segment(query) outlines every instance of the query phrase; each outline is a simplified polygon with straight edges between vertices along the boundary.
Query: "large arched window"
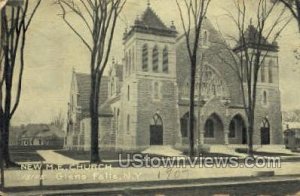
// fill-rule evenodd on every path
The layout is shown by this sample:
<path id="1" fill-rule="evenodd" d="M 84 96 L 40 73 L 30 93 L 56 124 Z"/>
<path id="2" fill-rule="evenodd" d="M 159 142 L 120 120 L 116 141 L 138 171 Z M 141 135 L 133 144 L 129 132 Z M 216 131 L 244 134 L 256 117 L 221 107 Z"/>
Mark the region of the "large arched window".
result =
<path id="1" fill-rule="evenodd" d="M 144 71 L 148 71 L 148 48 L 147 44 L 145 44 L 143 45 L 142 56 L 142 70 Z"/>
<path id="2" fill-rule="evenodd" d="M 163 71 L 164 73 L 168 73 L 169 69 L 169 60 L 168 53 L 168 49 L 166 46 L 163 51 Z"/>
<path id="3" fill-rule="evenodd" d="M 158 72 L 159 62 L 159 54 L 157 46 L 156 45 L 153 49 L 152 60 L 153 72 Z"/>
<path id="4" fill-rule="evenodd" d="M 268 68 L 268 75 L 269 83 L 273 83 L 273 73 L 272 68 L 273 70 L 273 63 L 274 65 L 273 60 L 270 60 Z"/>

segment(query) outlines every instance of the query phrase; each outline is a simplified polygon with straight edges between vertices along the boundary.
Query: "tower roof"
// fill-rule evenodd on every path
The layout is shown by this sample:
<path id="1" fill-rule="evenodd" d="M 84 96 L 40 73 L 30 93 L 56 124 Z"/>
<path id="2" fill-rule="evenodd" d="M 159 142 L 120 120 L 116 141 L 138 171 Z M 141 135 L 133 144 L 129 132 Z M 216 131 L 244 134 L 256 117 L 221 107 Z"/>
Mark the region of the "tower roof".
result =
<path id="1" fill-rule="evenodd" d="M 262 50 L 277 51 L 278 51 L 278 46 L 276 42 L 270 43 L 268 41 L 264 36 L 259 37 L 259 33 L 257 29 L 251 24 L 250 24 L 247 29 L 244 36 L 245 40 L 245 44 L 242 39 L 241 37 L 238 44 L 234 49 L 236 51 L 238 51 L 245 47 L 249 47 L 249 48 L 253 47 L 257 47 L 258 43 L 259 44 Z M 262 40 L 259 40 L 260 39 Z"/>
<path id="2" fill-rule="evenodd" d="M 137 23 L 140 23 L 138 24 L 147 28 L 150 28 L 160 30 L 170 30 L 161 20 L 157 14 L 155 13 L 151 7 L 147 7 L 147 8 L 143 14 L 141 20 Z"/>
<path id="3" fill-rule="evenodd" d="M 173 23 L 171 27 L 167 27 L 162 21 L 152 8 L 148 5 L 141 18 L 137 18 L 134 23 L 134 24 L 129 32 L 124 34 L 124 39 L 126 39 L 131 36 L 133 32 L 139 32 L 143 33 L 159 35 L 164 36 L 176 37 L 177 33 L 175 26 L 174 27 Z"/>

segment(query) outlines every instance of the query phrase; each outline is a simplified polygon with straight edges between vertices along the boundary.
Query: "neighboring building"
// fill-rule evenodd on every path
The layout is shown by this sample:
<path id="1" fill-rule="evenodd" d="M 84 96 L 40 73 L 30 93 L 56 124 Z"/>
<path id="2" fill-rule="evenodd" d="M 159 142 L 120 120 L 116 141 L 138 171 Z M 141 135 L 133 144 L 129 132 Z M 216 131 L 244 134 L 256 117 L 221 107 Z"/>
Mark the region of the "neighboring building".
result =
<path id="1" fill-rule="evenodd" d="M 190 64 L 184 37 L 178 36 L 174 23 L 168 28 L 149 6 L 141 17 L 137 18 L 129 31 L 124 33 L 124 59 L 123 66 L 113 62 L 108 77 L 104 77 L 101 83 L 100 104 L 100 148 L 129 149 L 142 149 L 154 145 L 188 145 L 189 89 Z M 205 19 L 201 36 L 202 48 L 199 52 L 199 56 L 203 56 L 202 82 L 200 102 L 198 94 L 199 82 L 196 82 L 196 91 L 195 125 L 200 128 L 196 132 L 197 142 L 201 144 L 245 144 L 247 140 L 246 130 L 247 122 L 242 102 L 240 85 L 237 77 L 233 70 L 220 59 L 218 55 L 230 61 L 225 48 L 220 44 L 223 40 L 218 32 L 214 28 L 208 19 Z M 265 40 L 265 48 L 269 51 L 267 55 L 259 77 L 257 89 L 257 100 L 255 120 L 254 144 L 282 144 L 281 107 L 279 86 L 278 55 L 278 47 L 276 43 L 269 43 Z M 88 109 L 88 103 L 90 87 L 89 76 L 81 74 L 74 72 L 71 87 L 71 95 L 69 107 L 69 120 L 65 146 L 69 148 L 89 150 L 90 146 L 90 133 Z M 255 42 L 253 35 L 256 31 L 254 27 L 250 25 L 247 34 L 247 39 L 249 43 Z M 198 115 L 198 105 L 202 106 L 199 119 Z M 237 46 L 234 50 L 238 54 L 241 46 Z M 199 68 L 196 81 L 199 81 Z"/>
<path id="2" fill-rule="evenodd" d="M 29 124 L 25 126 L 13 127 L 11 127 L 10 136 L 10 146 L 26 146 L 45 147 L 62 148 L 64 143 L 64 137 L 65 133 L 64 132 L 53 125 L 43 124 Z"/>

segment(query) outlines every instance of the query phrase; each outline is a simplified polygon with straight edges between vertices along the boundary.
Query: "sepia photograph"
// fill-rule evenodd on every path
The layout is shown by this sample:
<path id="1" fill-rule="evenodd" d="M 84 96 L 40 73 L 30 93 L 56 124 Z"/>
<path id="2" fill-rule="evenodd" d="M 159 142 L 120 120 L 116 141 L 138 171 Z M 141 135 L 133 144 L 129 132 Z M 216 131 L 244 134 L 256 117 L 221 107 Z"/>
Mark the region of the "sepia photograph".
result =
<path id="1" fill-rule="evenodd" d="M 190 196 L 300 195 L 300 0 L 0 0 L 0 195 L 33 196 L 63 195 L 110 196 Z"/>

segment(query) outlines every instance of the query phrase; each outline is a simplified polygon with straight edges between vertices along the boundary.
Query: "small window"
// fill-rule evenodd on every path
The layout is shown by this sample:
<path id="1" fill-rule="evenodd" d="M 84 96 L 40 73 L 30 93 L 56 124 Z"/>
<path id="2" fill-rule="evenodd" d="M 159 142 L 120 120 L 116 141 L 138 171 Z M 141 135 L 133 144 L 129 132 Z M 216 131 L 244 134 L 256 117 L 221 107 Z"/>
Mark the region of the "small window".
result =
<path id="1" fill-rule="evenodd" d="M 144 44 L 142 52 L 142 70 L 144 71 L 148 71 L 148 48 L 147 44 Z"/>
<path id="2" fill-rule="evenodd" d="M 130 115 L 128 113 L 127 118 L 127 133 L 130 133 Z"/>
<path id="3" fill-rule="evenodd" d="M 128 75 L 128 62 L 129 64 L 128 59 L 128 55 L 126 52 L 125 57 L 125 74 Z"/>
<path id="4" fill-rule="evenodd" d="M 160 95 L 159 97 L 159 92 L 160 88 L 159 87 L 159 83 L 157 82 L 154 83 L 154 89 L 153 87 L 154 91 L 154 94 L 153 92 L 154 96 L 154 99 L 159 99 Z"/>
<path id="5" fill-rule="evenodd" d="M 129 50 L 128 59 L 128 75 L 132 74 L 131 73 L 131 61 L 132 59 L 131 54 L 131 50 Z"/>
<path id="6" fill-rule="evenodd" d="M 263 63 L 261 66 L 261 82 L 264 83 L 265 81 L 265 67 Z"/>
<path id="7" fill-rule="evenodd" d="M 159 64 L 159 54 L 157 46 L 156 45 L 153 49 L 152 60 L 153 72 L 158 72 Z"/>
<path id="8" fill-rule="evenodd" d="M 206 31 L 204 31 L 203 40 L 203 45 L 206 46 L 208 45 L 208 32 Z"/>
<path id="9" fill-rule="evenodd" d="M 267 92 L 265 90 L 263 93 L 263 104 L 266 105 L 267 105 Z"/>
<path id="10" fill-rule="evenodd" d="M 268 68 L 268 73 L 269 83 L 273 83 L 273 64 L 274 64 L 272 60 L 270 60 Z"/>
<path id="11" fill-rule="evenodd" d="M 130 86 L 128 84 L 127 95 L 128 101 L 130 101 Z"/>
<path id="12" fill-rule="evenodd" d="M 163 51 L 163 71 L 164 73 L 168 73 L 169 69 L 169 60 L 168 57 L 169 59 L 168 54 L 168 49 L 166 46 Z"/>
<path id="13" fill-rule="evenodd" d="M 134 48 L 132 51 L 132 66 L 131 71 L 134 72 L 135 70 L 135 57 Z"/>
<path id="14" fill-rule="evenodd" d="M 189 96 L 189 92 L 190 88 L 189 82 L 186 82 L 183 87 L 183 95 L 184 97 L 188 97 Z"/>

